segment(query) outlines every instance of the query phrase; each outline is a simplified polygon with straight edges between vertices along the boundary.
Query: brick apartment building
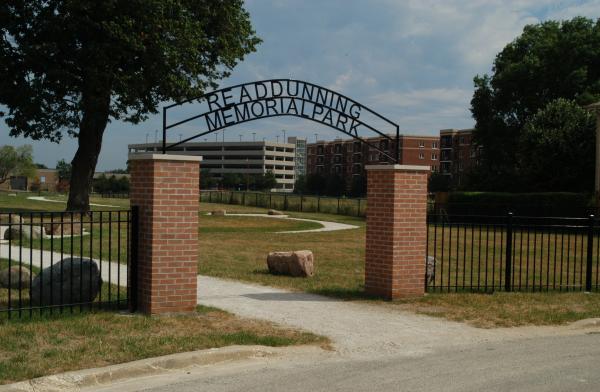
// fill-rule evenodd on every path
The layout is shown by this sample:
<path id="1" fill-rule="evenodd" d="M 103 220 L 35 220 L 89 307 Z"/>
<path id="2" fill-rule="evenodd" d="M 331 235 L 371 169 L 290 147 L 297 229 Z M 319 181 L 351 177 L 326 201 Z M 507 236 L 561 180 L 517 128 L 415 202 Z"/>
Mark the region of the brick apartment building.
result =
<path id="1" fill-rule="evenodd" d="M 471 168 L 477 164 L 480 150 L 473 142 L 473 129 L 464 129 L 460 130 L 454 129 L 445 129 L 440 131 L 440 173 L 451 177 L 451 181 L 454 186 L 459 186 L 463 184 L 466 172 Z"/>
<path id="2" fill-rule="evenodd" d="M 309 143 L 307 147 L 307 175 L 318 173 L 325 175 L 338 174 L 346 180 L 346 184 L 350 184 L 354 176 L 364 175 L 366 165 L 390 163 L 386 156 L 376 149 L 368 145 L 352 139 L 348 140 L 337 139 L 332 141 L 318 141 L 314 143 Z M 430 166 L 433 171 L 438 171 L 440 153 L 438 136 L 424 136 L 400 135 L 400 164 L 411 165 L 423 165 Z M 370 143 L 378 146 L 390 156 L 395 156 L 396 148 L 395 143 L 383 137 L 376 137 L 365 139 Z"/>

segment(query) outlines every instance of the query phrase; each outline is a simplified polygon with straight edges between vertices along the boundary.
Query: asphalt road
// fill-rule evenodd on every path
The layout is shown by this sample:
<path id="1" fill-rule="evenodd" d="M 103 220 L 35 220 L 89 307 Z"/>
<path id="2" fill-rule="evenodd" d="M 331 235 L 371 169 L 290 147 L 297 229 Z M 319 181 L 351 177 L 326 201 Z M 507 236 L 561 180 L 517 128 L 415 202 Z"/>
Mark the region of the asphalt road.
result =
<path id="1" fill-rule="evenodd" d="M 300 391 L 482 391 L 600 391 L 600 333 L 583 333 L 579 335 L 527 338 L 491 343 L 477 343 L 459 348 L 449 348 L 418 356 L 396 356 L 377 359 L 347 358 L 331 353 L 304 356 L 292 355 L 285 358 L 257 359 L 240 363 L 228 363 L 190 369 L 114 385 L 99 390 L 106 391 L 145 391 L 149 392 L 228 391 L 262 392 L 277 391 L 293 392 Z"/>

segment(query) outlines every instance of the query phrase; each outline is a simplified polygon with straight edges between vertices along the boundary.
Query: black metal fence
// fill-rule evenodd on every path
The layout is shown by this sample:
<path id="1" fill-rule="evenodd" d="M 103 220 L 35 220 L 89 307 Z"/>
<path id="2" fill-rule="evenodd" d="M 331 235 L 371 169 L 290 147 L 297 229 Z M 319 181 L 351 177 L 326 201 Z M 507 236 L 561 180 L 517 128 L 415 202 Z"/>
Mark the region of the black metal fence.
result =
<path id="1" fill-rule="evenodd" d="M 428 215 L 426 287 L 428 291 L 475 291 L 482 292 L 505 291 L 595 291 L 599 290 L 600 224 L 593 215 L 586 218 L 532 217 L 514 216 L 510 213 L 504 216 L 462 216 Z"/>
<path id="2" fill-rule="evenodd" d="M 356 198 L 334 197 L 330 197 L 311 195 L 301 195 L 289 193 L 255 192 L 233 191 L 201 191 L 201 202 L 218 203 L 251 206 L 281 210 L 285 211 L 308 212 L 327 213 L 354 216 L 365 216 L 366 212 L 366 199 Z"/>
<path id="3" fill-rule="evenodd" d="M 0 318 L 8 318 L 67 312 L 71 313 L 94 309 L 123 309 L 127 307 L 136 289 L 135 270 L 136 264 L 137 208 L 130 210 L 94 211 L 89 213 L 67 212 L 0 212 Z"/>

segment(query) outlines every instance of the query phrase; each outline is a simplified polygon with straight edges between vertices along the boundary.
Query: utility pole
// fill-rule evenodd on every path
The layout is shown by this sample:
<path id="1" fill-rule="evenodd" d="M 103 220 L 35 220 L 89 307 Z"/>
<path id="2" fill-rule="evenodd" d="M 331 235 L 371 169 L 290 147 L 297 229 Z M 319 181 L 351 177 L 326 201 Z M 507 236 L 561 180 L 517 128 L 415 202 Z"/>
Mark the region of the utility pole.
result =
<path id="1" fill-rule="evenodd" d="M 254 132 L 252 133 L 253 137 L 253 143 L 255 140 L 256 132 Z"/>
<path id="2" fill-rule="evenodd" d="M 318 133 L 313 134 L 315 135 L 315 142 L 318 142 Z"/>
<path id="3" fill-rule="evenodd" d="M 242 141 L 242 134 L 239 134 L 240 142 Z"/>
<path id="4" fill-rule="evenodd" d="M 594 192 L 596 204 L 596 208 L 600 207 L 600 102 L 596 102 L 596 103 L 586 106 L 586 109 L 593 113 L 595 113 L 596 117 L 596 147 L 595 151 L 596 155 L 595 160 L 595 187 Z"/>
<path id="5" fill-rule="evenodd" d="M 286 130 L 282 130 L 283 136 L 283 143 L 286 143 Z"/>

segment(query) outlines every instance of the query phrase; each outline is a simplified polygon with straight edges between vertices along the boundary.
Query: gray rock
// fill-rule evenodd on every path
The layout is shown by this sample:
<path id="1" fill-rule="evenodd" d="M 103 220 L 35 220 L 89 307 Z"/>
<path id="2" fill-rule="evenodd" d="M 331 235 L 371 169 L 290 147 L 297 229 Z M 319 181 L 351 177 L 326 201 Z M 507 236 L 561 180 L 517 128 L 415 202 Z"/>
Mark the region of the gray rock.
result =
<path id="1" fill-rule="evenodd" d="M 268 211 L 268 215 L 275 215 L 279 216 L 281 215 L 285 215 L 285 213 L 277 210 L 271 209 Z"/>
<path id="2" fill-rule="evenodd" d="M 20 225 L 13 225 L 6 230 L 4 234 L 4 240 L 17 240 L 21 239 L 23 240 L 36 239 L 40 239 L 44 237 L 44 228 L 40 226 Z"/>
<path id="3" fill-rule="evenodd" d="M 314 257 L 312 251 L 308 250 L 303 250 L 299 251 L 277 252 L 270 252 L 267 258 L 267 263 L 270 274 L 287 275 L 295 277 L 305 277 L 314 275 Z"/>
<path id="4" fill-rule="evenodd" d="M 14 224 L 18 225 L 22 223 L 24 223 L 24 221 L 20 215 L 14 214 L 3 213 L 1 214 L 0 215 L 0 225 L 5 225 Z"/>
<path id="5" fill-rule="evenodd" d="M 29 269 L 25 267 L 21 266 L 13 266 L 9 269 L 5 269 L 0 272 L 0 287 L 4 288 L 17 289 L 28 289 L 30 285 L 30 281 L 31 273 Z"/>
<path id="6" fill-rule="evenodd" d="M 40 306 L 83 303 L 92 302 L 96 297 L 101 289 L 102 281 L 100 275 L 98 266 L 96 262 L 87 258 L 66 258 L 51 266 L 46 268 L 39 273 L 33 281 L 30 294 L 33 306 Z"/>
<path id="7" fill-rule="evenodd" d="M 432 256 L 427 256 L 426 263 L 426 273 L 427 277 L 426 280 L 427 284 L 433 283 L 435 279 L 435 271 L 437 260 Z"/>

